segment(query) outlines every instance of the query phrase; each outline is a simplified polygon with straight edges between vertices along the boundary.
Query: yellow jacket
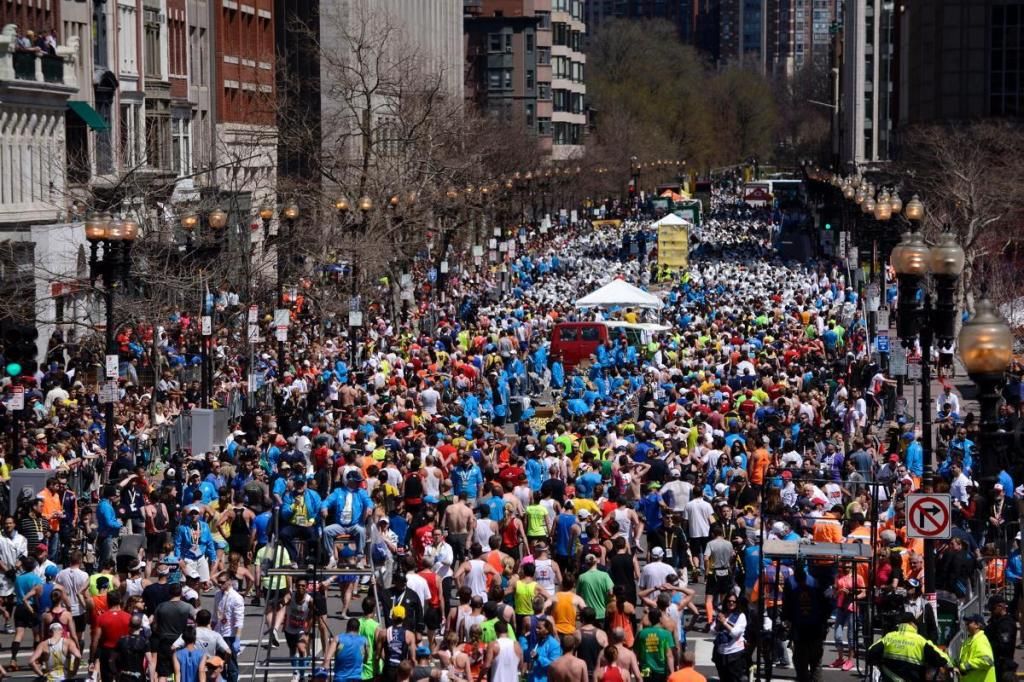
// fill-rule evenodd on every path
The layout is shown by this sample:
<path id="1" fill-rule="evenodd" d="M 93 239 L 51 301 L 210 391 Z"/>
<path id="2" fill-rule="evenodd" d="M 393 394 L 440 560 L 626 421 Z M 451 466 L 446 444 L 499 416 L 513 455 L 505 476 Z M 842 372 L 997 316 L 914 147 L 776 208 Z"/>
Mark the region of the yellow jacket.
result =
<path id="1" fill-rule="evenodd" d="M 959 652 L 956 666 L 960 669 L 962 682 L 996 682 L 996 674 L 994 664 L 994 656 L 992 648 L 987 636 L 983 630 L 979 631 L 965 640 Z"/>

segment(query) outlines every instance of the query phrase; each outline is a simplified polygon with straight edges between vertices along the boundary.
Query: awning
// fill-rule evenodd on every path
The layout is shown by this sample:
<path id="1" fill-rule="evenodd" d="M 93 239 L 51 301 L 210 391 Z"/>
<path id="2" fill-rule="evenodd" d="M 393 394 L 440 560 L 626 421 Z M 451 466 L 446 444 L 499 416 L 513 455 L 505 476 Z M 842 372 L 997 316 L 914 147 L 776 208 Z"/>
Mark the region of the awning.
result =
<path id="1" fill-rule="evenodd" d="M 68 108 L 76 114 L 80 118 L 91 128 L 96 131 L 105 131 L 110 129 L 109 123 L 88 103 L 83 101 L 68 100 Z"/>

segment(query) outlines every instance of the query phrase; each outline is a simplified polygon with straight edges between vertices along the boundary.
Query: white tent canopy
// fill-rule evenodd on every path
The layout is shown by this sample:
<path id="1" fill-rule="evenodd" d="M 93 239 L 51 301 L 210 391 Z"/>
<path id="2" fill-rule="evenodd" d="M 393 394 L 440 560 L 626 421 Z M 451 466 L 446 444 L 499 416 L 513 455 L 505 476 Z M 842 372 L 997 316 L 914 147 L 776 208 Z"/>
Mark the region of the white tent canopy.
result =
<path id="1" fill-rule="evenodd" d="M 669 213 L 669 214 L 652 224 L 651 227 L 656 228 L 663 226 L 693 226 L 690 222 L 683 219 L 673 213 Z"/>
<path id="2" fill-rule="evenodd" d="M 644 291 L 620 279 L 615 279 L 593 292 L 579 299 L 575 303 L 576 308 L 615 307 L 623 307 L 642 308 L 656 310 L 662 309 L 664 304 L 658 296 Z"/>

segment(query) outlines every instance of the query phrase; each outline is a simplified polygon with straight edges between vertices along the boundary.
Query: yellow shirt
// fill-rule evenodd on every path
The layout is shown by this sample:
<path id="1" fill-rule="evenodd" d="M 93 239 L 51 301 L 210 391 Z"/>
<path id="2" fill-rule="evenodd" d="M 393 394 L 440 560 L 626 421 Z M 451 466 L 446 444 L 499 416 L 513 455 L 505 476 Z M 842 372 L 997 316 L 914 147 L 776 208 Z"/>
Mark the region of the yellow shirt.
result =
<path id="1" fill-rule="evenodd" d="M 594 500 L 587 498 L 581 498 L 577 497 L 572 499 L 572 508 L 577 513 L 582 510 L 587 510 L 592 515 L 600 515 L 600 511 L 598 506 Z"/>

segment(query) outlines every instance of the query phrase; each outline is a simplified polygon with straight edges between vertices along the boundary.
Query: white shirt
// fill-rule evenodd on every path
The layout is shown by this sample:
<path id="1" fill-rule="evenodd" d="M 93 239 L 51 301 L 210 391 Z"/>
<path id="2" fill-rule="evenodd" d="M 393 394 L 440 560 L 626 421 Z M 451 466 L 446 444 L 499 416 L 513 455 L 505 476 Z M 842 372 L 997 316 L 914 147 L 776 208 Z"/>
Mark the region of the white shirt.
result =
<path id="1" fill-rule="evenodd" d="M 638 587 L 642 590 L 659 587 L 665 584 L 665 580 L 668 575 L 677 573 L 674 568 L 660 560 L 655 560 L 643 567 L 640 578 Z M 650 595 L 650 599 L 657 599 L 659 593 L 655 592 Z"/>
<path id="2" fill-rule="evenodd" d="M 969 496 L 966 489 L 969 484 L 970 486 L 970 480 L 962 471 L 961 474 L 950 483 L 950 494 L 954 500 L 958 501 L 962 504 L 967 504 L 969 501 Z"/>
<path id="3" fill-rule="evenodd" d="M 433 570 L 441 580 L 453 574 L 452 565 L 454 560 L 453 553 L 453 548 L 446 542 L 442 541 L 440 545 L 434 545 L 429 548 L 425 554 L 432 555 L 433 566 Z"/>
<path id="4" fill-rule="evenodd" d="M 226 591 L 217 591 L 214 600 L 214 630 L 223 637 L 232 637 L 240 634 L 244 624 L 245 610 L 244 599 L 238 591 L 233 588 Z"/>
<path id="5" fill-rule="evenodd" d="M 81 615 L 85 612 L 85 608 L 81 600 L 81 591 L 89 581 L 89 574 L 82 569 L 69 567 L 61 570 L 55 578 L 55 583 L 62 587 L 70 605 L 70 611 L 73 616 Z"/>
<path id="6" fill-rule="evenodd" d="M 721 644 L 717 644 L 715 647 L 718 653 L 722 655 L 728 655 L 741 652 L 745 650 L 745 642 L 744 635 L 746 624 L 745 614 L 739 613 L 738 617 L 732 625 L 732 629 L 730 633 L 728 642 Z M 726 631 L 725 627 L 719 624 L 716 619 L 714 631 Z"/>
<path id="7" fill-rule="evenodd" d="M 18 558 L 27 554 L 27 539 L 15 530 L 13 536 L 9 538 L 5 535 L 0 535 L 0 560 L 10 569 L 17 570 Z M 13 581 L 9 580 L 4 574 L 0 573 L 0 596 L 8 596 L 14 593 Z"/>
<path id="8" fill-rule="evenodd" d="M 429 585 L 426 579 L 414 572 L 406 573 L 407 589 L 414 592 L 419 596 L 421 603 L 425 608 L 430 602 L 430 592 Z"/>
<path id="9" fill-rule="evenodd" d="M 713 507 L 701 497 L 692 500 L 685 505 L 685 510 L 688 528 L 688 535 L 691 539 L 694 538 L 709 537 L 710 533 L 710 520 L 714 512 Z"/>

